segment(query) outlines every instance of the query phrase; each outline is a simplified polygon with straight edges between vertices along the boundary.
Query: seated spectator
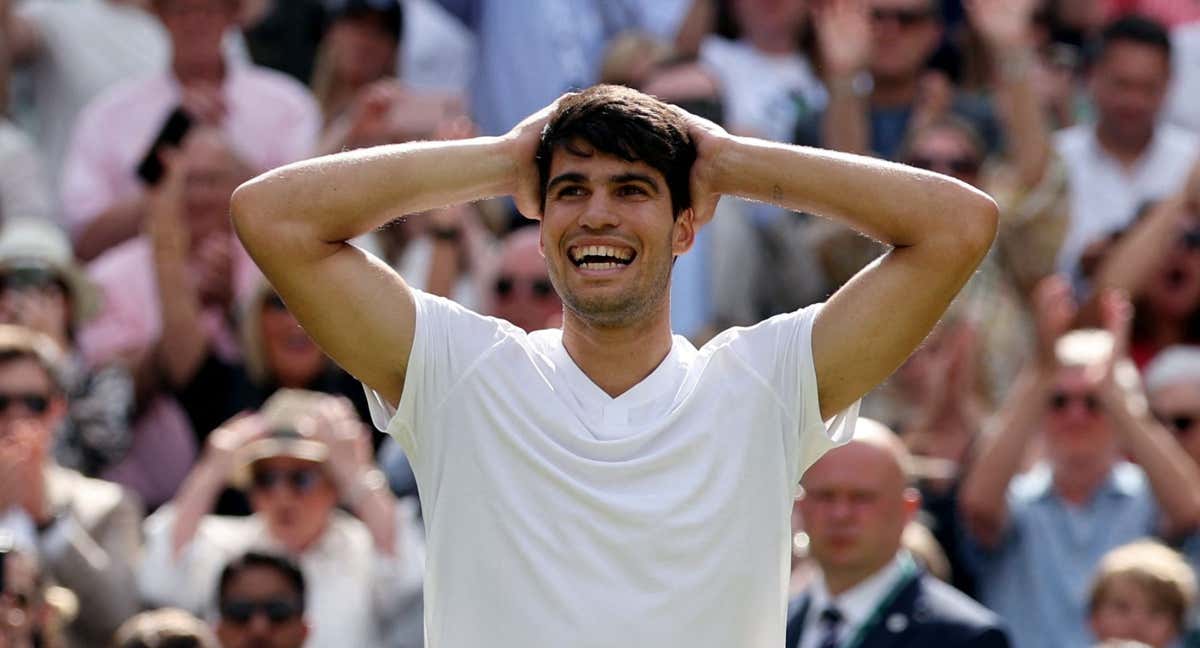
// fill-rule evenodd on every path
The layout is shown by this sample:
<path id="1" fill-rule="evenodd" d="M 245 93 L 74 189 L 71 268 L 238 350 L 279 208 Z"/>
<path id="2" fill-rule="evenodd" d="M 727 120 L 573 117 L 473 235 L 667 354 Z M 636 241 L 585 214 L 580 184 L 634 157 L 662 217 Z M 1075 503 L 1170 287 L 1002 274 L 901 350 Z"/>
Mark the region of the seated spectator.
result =
<path id="1" fill-rule="evenodd" d="M 49 215 L 59 219 L 57 190 L 60 185 L 61 170 L 69 139 L 78 114 L 89 101 L 117 83 L 157 73 L 165 69 L 169 56 L 169 45 L 163 28 L 150 11 L 150 0 L 106 0 L 65 3 L 55 0 L 0 0 L 0 30 L 15 67 L 26 74 L 31 88 L 33 116 L 29 128 L 45 161 L 45 171 L 55 207 Z M 33 167 L 27 167 L 25 173 L 33 173 Z"/>
<path id="2" fill-rule="evenodd" d="M 1130 354 L 1139 367 L 1145 367 L 1161 349 L 1178 344 L 1200 344 L 1200 162 L 1196 163 L 1181 191 L 1150 207 L 1140 219 L 1117 237 L 1104 253 L 1092 279 L 1094 291 L 1119 290 L 1130 294 L 1135 307 Z"/>
<path id="3" fill-rule="evenodd" d="M 1186 537 L 1200 525 L 1200 469 L 1186 459 L 1169 432 L 1145 415 L 1146 409 L 1136 371 L 1125 355 L 1131 308 L 1117 293 L 1108 293 L 1102 301 L 1105 330 L 1067 331 L 1077 315 L 1067 282 L 1057 275 L 1040 284 L 1035 297 L 1038 349 L 1035 361 L 1018 377 L 995 421 L 994 434 L 982 441 L 980 452 L 961 488 L 959 500 L 970 542 L 981 602 L 1005 618 L 1021 621 L 1012 627 L 1016 644 L 1027 648 L 1086 645 L 1086 582 L 1105 552 L 1143 536 Z M 1044 457 L 1026 472 L 1020 472 L 1035 438 L 1040 438 Z"/>
<path id="4" fill-rule="evenodd" d="M 902 549 L 902 536 L 919 509 L 920 495 L 909 486 L 909 456 L 901 441 L 888 429 L 872 419 L 859 419 L 853 441 L 831 450 L 809 468 L 801 479 L 803 490 L 799 503 L 809 541 L 809 552 L 820 569 L 809 591 L 793 602 L 788 618 L 787 647 L 867 645 L 874 646 L 934 645 L 948 647 L 1006 647 L 1010 644 L 998 618 L 959 592 L 919 569 L 909 551 Z"/>
<path id="5" fill-rule="evenodd" d="M 1096 116 L 1095 123 L 1080 124 L 1055 134 L 1054 147 L 1066 165 L 1070 189 L 1071 222 L 1056 265 L 1061 272 L 1074 273 L 1087 245 L 1131 224 L 1144 202 L 1163 199 L 1183 189 L 1190 170 L 1200 157 L 1200 136 L 1158 120 L 1171 74 L 1172 49 L 1166 30 L 1160 25 L 1140 17 L 1126 17 L 1105 28 L 1090 73 L 1090 88 Z"/>
<path id="6" fill-rule="evenodd" d="M 91 363 L 98 365 L 121 360 L 134 376 L 140 414 L 134 422 L 133 444 L 125 459 L 105 476 L 135 489 L 151 508 L 170 498 L 186 474 L 209 428 L 193 428 L 172 395 L 185 384 L 208 352 L 233 360 L 241 354 L 231 322 L 236 299 L 247 294 L 259 274 L 231 231 L 228 216 L 229 195 L 244 177 L 225 139 L 214 129 L 198 128 L 186 137 L 178 154 L 166 156 L 166 176 L 151 195 L 146 233 L 113 249 L 89 265 L 88 272 L 104 293 L 104 308 L 80 333 L 80 346 Z M 200 331 L 194 341 L 171 333 L 177 330 Z M 200 304 L 196 312 L 177 307 Z M 175 306 L 163 312 L 163 303 Z M 180 298 L 193 293 L 194 299 Z"/>
<path id="7" fill-rule="evenodd" d="M 222 648 L 302 648 L 310 632 L 305 616 L 305 585 L 303 573 L 292 561 L 272 555 L 249 552 L 229 563 L 221 572 L 218 584 L 216 629 Z"/>
<path id="8" fill-rule="evenodd" d="M 1196 598 L 1196 578 L 1189 566 L 1177 552 L 1153 541 L 1138 541 L 1112 550 L 1100 561 L 1088 597 L 1089 625 L 1097 641 L 1122 640 L 1140 641 L 1153 648 L 1168 648 L 1175 646 L 1185 631 L 1188 615 Z"/>
<path id="9" fill-rule="evenodd" d="M 538 227 L 523 227 L 513 231 L 502 240 L 498 266 L 495 270 L 486 300 L 485 313 L 506 320 L 527 332 L 560 326 L 562 317 L 562 304 L 550 281 L 548 273 L 539 252 L 540 232 Z"/>
<path id="10" fill-rule="evenodd" d="M 129 619 L 118 629 L 113 642 L 113 648 L 228 648 L 229 645 L 220 644 L 212 631 L 202 621 L 186 611 L 173 608 L 164 608 L 140 613 Z"/>
<path id="11" fill-rule="evenodd" d="M 89 260 L 138 233 L 149 208 L 149 185 L 135 170 L 150 151 L 157 135 L 175 109 L 180 107 L 194 123 L 219 128 L 231 143 L 241 164 L 254 173 L 308 156 L 312 152 L 320 120 L 318 108 L 305 88 L 281 73 L 225 58 L 222 46 L 224 34 L 235 25 L 241 0 L 153 0 L 152 7 L 171 38 L 171 67 L 163 73 L 118 85 L 89 103 L 79 115 L 64 164 L 61 204 L 80 259 Z"/>
<path id="12" fill-rule="evenodd" d="M 54 453 L 58 464 L 95 478 L 123 458 L 132 441 L 130 429 L 134 398 L 132 378 L 124 367 L 114 363 L 93 369 L 87 364 L 77 344 L 77 331 L 95 315 L 100 304 L 98 290 L 75 261 L 69 240 L 58 227 L 47 221 L 28 219 L 9 219 L 0 228 L 0 322 L 28 327 L 48 336 L 64 351 L 62 374 L 69 409 L 57 433 Z"/>
<path id="13" fill-rule="evenodd" d="M 994 117 L 987 103 L 956 92 L 943 73 L 930 71 L 927 66 L 942 37 L 942 19 L 939 4 L 931 0 L 872 0 L 866 2 L 838 1 L 828 3 L 816 14 L 817 36 L 829 95 L 828 108 L 798 123 L 796 143 L 894 159 L 911 128 L 948 113 L 969 121 L 983 137 L 989 151 L 998 149 L 999 139 Z"/>
<path id="14" fill-rule="evenodd" d="M 253 549 L 290 556 L 301 566 L 310 594 L 307 614 L 312 626 L 308 647 L 382 646 L 382 638 L 420 596 L 423 554 L 411 520 L 387 490 L 384 477 L 371 464 L 368 433 L 348 403 L 332 396 L 284 390 L 272 397 L 258 414 L 238 416 L 210 434 L 206 451 L 175 498 L 146 520 L 146 555 L 140 575 L 141 593 L 151 603 L 175 605 L 199 614 L 207 612 L 217 597 L 219 573 L 229 561 Z M 254 514 L 236 518 L 208 515 L 217 494 L 231 481 L 247 491 Z M 346 503 L 357 517 L 336 509 L 339 501 Z"/>
<path id="15" fill-rule="evenodd" d="M 80 613 L 69 629 L 74 644 L 98 647 L 108 642 L 117 626 L 138 610 L 135 575 L 140 543 L 141 509 L 133 498 L 117 485 L 89 478 L 55 464 L 52 454 L 54 432 L 69 407 L 58 379 L 62 356 L 52 340 L 37 332 L 10 325 L 0 325 L 0 454 L 0 528 L 14 534 L 24 546 L 35 547 L 45 570 L 55 581 L 72 590 L 79 599 Z"/>
<path id="16" fill-rule="evenodd" d="M 798 120 L 824 107 L 827 99 L 824 88 L 803 48 L 809 32 L 809 2 L 802 0 L 791 2 L 742 1 L 728 3 L 738 34 L 732 39 L 712 34 L 701 43 L 699 57 L 702 64 L 715 72 L 719 77 L 726 116 L 724 124 L 733 133 L 786 142 L 792 138 Z"/>

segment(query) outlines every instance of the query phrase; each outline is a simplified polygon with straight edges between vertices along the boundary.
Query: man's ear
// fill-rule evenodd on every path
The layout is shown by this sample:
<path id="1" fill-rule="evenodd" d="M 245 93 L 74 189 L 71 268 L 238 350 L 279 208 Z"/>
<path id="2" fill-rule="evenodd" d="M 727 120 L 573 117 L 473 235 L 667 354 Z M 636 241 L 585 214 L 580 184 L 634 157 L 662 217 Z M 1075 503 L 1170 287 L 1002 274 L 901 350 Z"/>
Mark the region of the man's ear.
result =
<path id="1" fill-rule="evenodd" d="M 695 219 L 695 213 L 692 207 L 688 207 L 680 212 L 673 224 L 672 241 L 672 248 L 673 254 L 677 256 L 685 253 L 691 249 L 694 244 L 696 232 Z"/>

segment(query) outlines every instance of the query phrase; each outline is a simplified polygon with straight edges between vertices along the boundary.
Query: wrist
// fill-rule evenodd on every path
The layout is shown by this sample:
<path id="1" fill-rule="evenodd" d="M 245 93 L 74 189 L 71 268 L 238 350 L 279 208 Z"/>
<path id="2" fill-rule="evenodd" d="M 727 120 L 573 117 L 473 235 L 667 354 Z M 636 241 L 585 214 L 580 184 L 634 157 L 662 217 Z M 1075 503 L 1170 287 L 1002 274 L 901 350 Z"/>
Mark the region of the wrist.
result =
<path id="1" fill-rule="evenodd" d="M 1026 80 L 1031 73 L 1036 62 L 1036 55 L 1033 49 L 1021 42 L 1017 42 L 1001 46 L 997 46 L 992 50 L 996 52 L 995 63 L 995 68 L 1000 80 L 1010 82 Z"/>
<path id="2" fill-rule="evenodd" d="M 388 486 L 387 478 L 380 469 L 373 467 L 369 468 L 363 467 L 352 476 L 344 481 L 345 485 L 343 489 L 345 502 L 352 508 L 359 506 L 368 497 L 376 493 L 384 491 Z"/>

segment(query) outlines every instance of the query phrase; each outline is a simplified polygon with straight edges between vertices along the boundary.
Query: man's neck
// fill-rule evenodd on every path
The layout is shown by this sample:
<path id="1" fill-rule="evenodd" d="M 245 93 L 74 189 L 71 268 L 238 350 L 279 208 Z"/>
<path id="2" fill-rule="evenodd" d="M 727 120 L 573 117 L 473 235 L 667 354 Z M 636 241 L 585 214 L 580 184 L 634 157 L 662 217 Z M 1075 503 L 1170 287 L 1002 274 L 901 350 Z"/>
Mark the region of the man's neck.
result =
<path id="1" fill-rule="evenodd" d="M 1149 131 L 1141 137 L 1135 139 L 1119 137 L 1099 123 L 1096 128 L 1096 134 L 1097 140 L 1103 150 L 1118 161 L 1124 167 L 1129 168 L 1136 164 L 1148 149 L 1153 138 L 1153 130 Z"/>
<path id="2" fill-rule="evenodd" d="M 224 80 L 226 71 L 223 59 L 219 57 L 204 61 L 181 61 L 178 57 L 172 61 L 172 72 L 182 87 L 194 84 L 221 84 Z"/>
<path id="3" fill-rule="evenodd" d="M 915 105 L 917 97 L 918 81 L 916 77 L 905 76 L 892 78 L 875 77 L 873 89 L 870 98 L 870 104 L 877 108 L 892 108 Z"/>
<path id="4" fill-rule="evenodd" d="M 1054 488 L 1059 497 L 1071 504 L 1078 506 L 1087 503 L 1108 477 L 1112 469 L 1113 465 L 1111 461 L 1107 461 L 1088 466 L 1081 466 L 1077 465 L 1067 469 L 1055 467 L 1053 476 Z"/>
<path id="5" fill-rule="evenodd" d="M 892 554 L 885 562 L 864 567 L 859 567 L 840 569 L 829 569 L 821 568 L 826 590 L 831 598 L 838 597 L 861 585 L 890 567 L 896 559 L 896 555 Z"/>
<path id="6" fill-rule="evenodd" d="M 585 375 L 610 396 L 615 398 L 639 383 L 654 371 L 668 354 L 672 345 L 669 312 L 669 304 L 665 304 L 658 313 L 632 325 L 619 327 L 600 327 L 586 321 L 567 308 L 564 314 L 563 343 L 568 353 Z"/>

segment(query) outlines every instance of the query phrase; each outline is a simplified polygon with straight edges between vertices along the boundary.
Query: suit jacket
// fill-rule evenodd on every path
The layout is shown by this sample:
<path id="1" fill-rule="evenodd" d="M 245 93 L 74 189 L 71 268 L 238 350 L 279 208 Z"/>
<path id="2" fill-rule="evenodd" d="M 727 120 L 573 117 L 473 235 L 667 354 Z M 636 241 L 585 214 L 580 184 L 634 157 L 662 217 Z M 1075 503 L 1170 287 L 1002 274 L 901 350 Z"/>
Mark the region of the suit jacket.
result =
<path id="1" fill-rule="evenodd" d="M 1008 648 L 1010 644 L 1007 634 L 997 616 L 957 590 L 922 572 L 900 590 L 856 648 Z M 798 596 L 789 607 L 785 648 L 797 648 L 805 630 L 804 624 L 811 596 L 806 592 Z"/>
<path id="2" fill-rule="evenodd" d="M 142 509 L 140 503 L 127 491 L 114 483 L 88 478 L 77 472 L 56 466 L 48 466 L 45 473 L 47 498 L 59 517 L 40 539 L 41 560 L 55 582 L 73 591 L 78 599 L 80 612 L 68 629 L 68 639 L 71 646 L 105 646 L 110 644 L 115 630 L 121 623 L 140 610 L 136 577 L 137 560 L 140 554 Z"/>

